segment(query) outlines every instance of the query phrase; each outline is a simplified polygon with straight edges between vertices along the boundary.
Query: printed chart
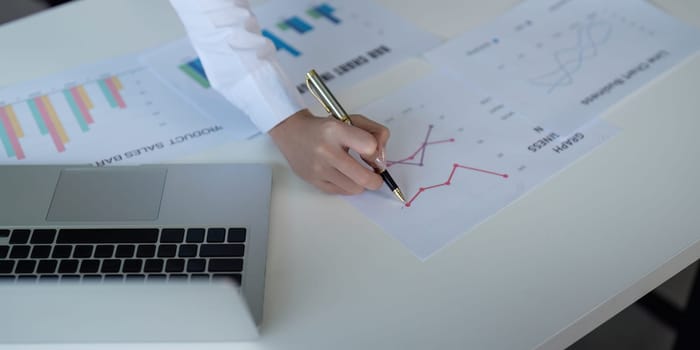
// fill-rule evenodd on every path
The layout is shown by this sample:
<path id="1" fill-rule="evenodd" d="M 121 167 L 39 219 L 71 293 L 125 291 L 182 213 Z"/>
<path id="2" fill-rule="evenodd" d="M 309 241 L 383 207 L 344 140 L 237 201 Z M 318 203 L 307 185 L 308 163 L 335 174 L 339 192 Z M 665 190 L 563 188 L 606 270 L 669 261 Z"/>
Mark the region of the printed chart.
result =
<path id="1" fill-rule="evenodd" d="M 345 89 L 392 66 L 408 57 L 416 56 L 439 44 L 439 38 L 421 30 L 377 4 L 369 0 L 347 1 L 331 0 L 321 3 L 303 1 L 295 2 L 272 0 L 252 9 L 262 27 L 262 34 L 273 42 L 278 52 L 277 58 L 290 79 L 309 104 L 317 104 L 305 87 L 304 74 L 314 68 L 332 89 Z M 220 115 L 227 110 L 220 105 L 223 98 L 202 96 L 217 94 L 209 88 L 209 83 L 194 50 L 185 38 L 153 52 L 146 57 L 144 62 L 161 77 L 196 102 L 198 106 L 211 115 Z"/>
<path id="2" fill-rule="evenodd" d="M 418 81 L 363 109 L 361 113 L 377 119 L 393 131 L 386 150 L 388 168 L 408 199 L 403 205 L 387 190 L 366 193 L 346 199 L 405 245 L 421 259 L 426 259 L 435 252 L 579 158 L 617 133 L 617 129 L 600 122 L 566 137 L 539 127 L 520 115 L 509 103 L 452 78 L 446 73 L 436 73 Z M 440 86 L 438 94 L 434 86 Z"/>
<path id="3" fill-rule="evenodd" d="M 234 139 L 246 139 L 258 135 L 259 131 L 246 115 L 220 94 L 211 87 L 201 62 L 187 39 L 182 39 L 141 55 L 141 61 L 147 66 L 168 86 L 172 88 L 183 100 L 187 101 L 196 109 L 210 118 L 227 122 L 229 134 Z"/>
<path id="4" fill-rule="evenodd" d="M 131 162 L 136 163 L 165 159 L 191 152 L 226 141 L 231 138 L 225 123 L 220 123 L 204 116 L 185 103 L 147 69 L 140 65 L 135 57 L 126 57 L 63 73 L 44 79 L 0 90 L 0 164 L 25 163 L 88 163 L 98 166 Z"/>
<path id="5" fill-rule="evenodd" d="M 609 1 L 601 0 L 580 1 L 528 0 L 489 24 L 463 34 L 425 55 L 432 63 L 462 72 L 464 77 L 519 104 L 521 108 L 534 122 L 564 133 L 574 130 L 597 117 L 609 107 L 679 63 L 697 51 L 700 46 L 700 32 L 662 12 L 646 1 L 630 0 Z"/>

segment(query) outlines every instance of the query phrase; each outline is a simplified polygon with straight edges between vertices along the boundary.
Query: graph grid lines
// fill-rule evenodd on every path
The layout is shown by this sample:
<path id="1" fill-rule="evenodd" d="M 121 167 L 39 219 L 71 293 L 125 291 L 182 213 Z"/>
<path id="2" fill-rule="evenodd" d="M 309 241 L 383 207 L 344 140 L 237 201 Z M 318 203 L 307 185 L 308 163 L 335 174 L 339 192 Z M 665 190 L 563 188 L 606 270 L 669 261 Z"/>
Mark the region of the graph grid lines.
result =
<path id="1" fill-rule="evenodd" d="M 584 25 L 579 25 L 576 30 L 576 46 L 556 51 L 553 55 L 557 68 L 551 71 L 531 79 L 530 81 L 533 85 L 546 87 L 549 94 L 563 86 L 571 86 L 574 82 L 574 74 L 578 72 L 582 67 L 586 59 L 594 58 L 598 55 L 600 46 L 605 44 L 610 39 L 612 31 L 612 26 L 609 22 L 601 21 L 592 21 Z"/>

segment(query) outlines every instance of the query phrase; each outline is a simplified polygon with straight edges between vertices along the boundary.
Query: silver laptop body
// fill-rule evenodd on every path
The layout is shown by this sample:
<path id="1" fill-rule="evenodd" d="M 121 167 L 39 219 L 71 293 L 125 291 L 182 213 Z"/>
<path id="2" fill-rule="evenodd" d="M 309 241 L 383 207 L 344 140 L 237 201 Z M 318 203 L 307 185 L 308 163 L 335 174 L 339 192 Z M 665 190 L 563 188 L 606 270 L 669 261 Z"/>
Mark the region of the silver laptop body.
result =
<path id="1" fill-rule="evenodd" d="M 184 165 L 152 165 L 97 168 L 74 166 L 0 166 L 0 343 L 233 341 L 254 338 L 262 317 L 271 187 L 270 166 L 257 164 L 188 164 Z"/>

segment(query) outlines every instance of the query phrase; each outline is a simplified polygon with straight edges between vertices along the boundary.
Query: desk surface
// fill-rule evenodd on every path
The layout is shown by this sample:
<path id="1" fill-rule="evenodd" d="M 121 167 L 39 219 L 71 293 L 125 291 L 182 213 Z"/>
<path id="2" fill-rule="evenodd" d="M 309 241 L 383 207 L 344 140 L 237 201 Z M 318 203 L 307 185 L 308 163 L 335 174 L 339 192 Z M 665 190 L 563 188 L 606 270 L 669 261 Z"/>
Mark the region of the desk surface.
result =
<path id="1" fill-rule="evenodd" d="M 543 185 L 517 201 L 424 263 L 340 198 L 323 194 L 297 178 L 266 136 L 245 142 L 234 142 L 181 161 L 260 161 L 274 164 L 273 202 L 264 319 L 261 340 L 248 344 L 212 344 L 210 348 L 245 349 L 553 349 L 566 347 L 700 257 L 700 163 L 698 157 L 700 58 L 696 57 L 612 108 L 602 117 L 623 129 L 621 134 Z M 1 87 L 116 55 L 138 51 L 183 36 L 183 29 L 166 1 L 95 0 L 78 2 L 0 27 Z M 443 6 L 427 1 L 379 0 L 385 5 L 446 39 L 495 17 L 517 2 L 509 0 L 467 3 L 461 0 L 442 0 Z M 420 59 L 412 59 L 339 95 L 351 110 L 429 72 L 431 68 Z M 700 3 L 693 0 L 660 0 L 656 3 L 675 15 L 700 27 Z M 143 348 L 166 348 L 166 345 L 150 345 Z"/>

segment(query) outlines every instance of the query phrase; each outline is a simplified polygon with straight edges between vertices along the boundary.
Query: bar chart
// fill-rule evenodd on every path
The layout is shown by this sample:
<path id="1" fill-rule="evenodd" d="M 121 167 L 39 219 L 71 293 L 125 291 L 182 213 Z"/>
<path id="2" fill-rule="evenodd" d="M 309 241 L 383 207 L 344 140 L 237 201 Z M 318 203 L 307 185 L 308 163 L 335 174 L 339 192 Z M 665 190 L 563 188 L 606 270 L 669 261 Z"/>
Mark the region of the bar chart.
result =
<path id="1" fill-rule="evenodd" d="M 440 38 L 418 28 L 374 1 L 362 0 L 349 1 L 329 0 L 313 4 L 280 0 L 270 0 L 255 6 L 253 10 L 262 28 L 261 34 L 270 40 L 277 50 L 277 60 L 300 94 L 312 105 L 317 105 L 307 90 L 303 77 L 310 68 L 314 68 L 332 89 L 342 90 L 378 73 L 405 59 L 420 54 L 440 43 Z M 226 114 L 231 104 L 212 89 L 197 54 L 186 37 L 145 54 L 143 60 L 156 74 L 207 113 L 214 116 Z"/>
<path id="2" fill-rule="evenodd" d="M 98 166 L 158 159 L 230 139 L 226 125 L 209 118 L 186 102 L 155 75 L 141 64 L 134 55 L 62 73 L 46 78 L 0 90 L 0 164 L 21 162 L 29 164 L 44 163 L 91 163 Z"/>
<path id="3" fill-rule="evenodd" d="M 56 152 L 64 152 L 71 139 L 64 124 L 74 122 L 82 133 L 90 131 L 90 125 L 96 123 L 91 111 L 95 106 L 92 99 L 86 89 L 86 85 L 95 85 L 99 88 L 105 100 L 111 108 L 120 109 L 127 108 L 126 103 L 121 93 L 123 86 L 118 76 L 111 76 L 74 86 L 70 86 L 59 91 L 45 94 L 34 94 L 24 100 L 0 107 L 0 120 L 2 124 L 0 135 L 7 156 L 20 160 L 26 157 L 21 140 L 24 136 L 24 128 L 35 127 L 42 136 L 50 138 Z M 22 126 L 15 111 L 24 109 L 28 110 L 34 125 L 28 125 Z M 59 113 L 56 105 L 60 100 L 65 101 L 69 109 Z M 68 114 L 72 114 L 72 119 Z"/>
<path id="4" fill-rule="evenodd" d="M 205 89 L 210 88 L 210 84 L 208 80 L 204 69 L 200 59 L 196 58 L 179 65 L 179 69 L 195 82 Z"/>

